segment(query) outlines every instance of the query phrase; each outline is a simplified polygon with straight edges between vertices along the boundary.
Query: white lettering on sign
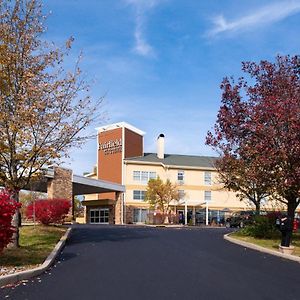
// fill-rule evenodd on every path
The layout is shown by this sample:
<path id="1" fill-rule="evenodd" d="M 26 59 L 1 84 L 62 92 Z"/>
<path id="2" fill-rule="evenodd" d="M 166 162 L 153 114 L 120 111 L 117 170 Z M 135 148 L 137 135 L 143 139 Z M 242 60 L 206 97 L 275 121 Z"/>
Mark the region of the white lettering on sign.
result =
<path id="1" fill-rule="evenodd" d="M 98 150 L 103 150 L 105 155 L 110 154 L 119 153 L 117 152 L 122 152 L 122 139 L 117 139 L 115 140 L 111 140 L 107 142 L 101 143 L 99 143 Z"/>

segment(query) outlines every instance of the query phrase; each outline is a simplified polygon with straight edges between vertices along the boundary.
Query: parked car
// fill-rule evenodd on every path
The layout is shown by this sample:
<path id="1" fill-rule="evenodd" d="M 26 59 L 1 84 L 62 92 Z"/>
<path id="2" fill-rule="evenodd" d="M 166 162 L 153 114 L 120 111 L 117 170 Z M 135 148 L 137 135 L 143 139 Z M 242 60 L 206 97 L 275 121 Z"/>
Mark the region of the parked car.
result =
<path id="1" fill-rule="evenodd" d="M 238 211 L 240 212 L 235 212 L 228 218 L 226 220 L 225 224 L 227 228 L 232 227 L 238 227 L 242 228 L 246 225 L 251 224 L 253 221 L 253 217 L 255 213 L 252 211 Z"/>

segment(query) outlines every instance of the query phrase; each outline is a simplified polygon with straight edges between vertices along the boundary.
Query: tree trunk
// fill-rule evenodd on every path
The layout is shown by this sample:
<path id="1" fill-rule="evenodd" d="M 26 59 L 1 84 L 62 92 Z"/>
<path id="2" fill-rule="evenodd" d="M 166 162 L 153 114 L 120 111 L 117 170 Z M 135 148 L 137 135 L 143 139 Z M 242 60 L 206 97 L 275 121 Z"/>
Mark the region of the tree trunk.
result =
<path id="1" fill-rule="evenodd" d="M 260 202 L 256 201 L 258 202 L 253 203 L 255 204 L 255 209 L 256 209 L 255 213 L 256 215 L 260 215 Z"/>
<path id="2" fill-rule="evenodd" d="M 297 207 L 297 198 L 291 198 L 293 199 L 288 199 L 287 212 L 289 218 L 290 216 L 292 223 L 294 220 L 295 211 Z"/>
<path id="3" fill-rule="evenodd" d="M 164 215 L 164 224 L 169 224 L 169 219 L 168 215 Z"/>
<path id="4" fill-rule="evenodd" d="M 297 198 L 296 196 L 292 196 L 288 198 L 287 197 L 288 202 L 287 207 L 287 215 L 289 220 L 288 221 L 287 235 L 289 236 L 288 240 L 288 244 L 287 247 L 289 247 L 292 239 L 293 226 L 295 211 L 297 207 Z"/>
<path id="5" fill-rule="evenodd" d="M 12 237 L 12 241 L 9 245 L 10 248 L 19 248 L 19 229 L 21 222 L 21 217 L 19 208 L 18 208 L 15 213 L 12 220 L 12 224 L 15 228 L 15 231 Z M 19 191 L 13 191 L 12 197 L 15 201 L 19 203 Z"/>

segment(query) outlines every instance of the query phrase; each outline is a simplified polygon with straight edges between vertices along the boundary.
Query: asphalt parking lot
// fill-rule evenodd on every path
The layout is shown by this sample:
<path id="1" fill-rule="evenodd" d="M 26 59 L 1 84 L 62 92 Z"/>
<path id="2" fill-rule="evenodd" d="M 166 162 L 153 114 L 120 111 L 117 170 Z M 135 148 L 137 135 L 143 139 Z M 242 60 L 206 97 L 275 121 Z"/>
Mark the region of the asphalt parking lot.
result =
<path id="1" fill-rule="evenodd" d="M 85 225 L 74 227 L 72 234 L 57 262 L 47 273 L 27 282 L 0 290 L 0 299 L 44 300 L 53 299 L 163 299 L 252 299 L 300 299 L 300 264 L 236 245 L 224 240 L 223 236 L 230 229 L 192 228 L 184 228 L 180 229 L 139 227 L 132 226 L 124 227 L 118 226 Z"/>

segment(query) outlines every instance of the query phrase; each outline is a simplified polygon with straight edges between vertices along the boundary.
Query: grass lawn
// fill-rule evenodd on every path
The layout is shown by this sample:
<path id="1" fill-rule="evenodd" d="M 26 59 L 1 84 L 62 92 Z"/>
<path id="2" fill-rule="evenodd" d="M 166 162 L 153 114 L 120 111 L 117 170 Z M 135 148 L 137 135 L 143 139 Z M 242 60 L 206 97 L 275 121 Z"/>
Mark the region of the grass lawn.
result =
<path id="1" fill-rule="evenodd" d="M 67 228 L 63 227 L 49 226 L 35 225 L 37 226 L 24 226 L 20 228 L 20 248 L 16 249 L 5 249 L 0 256 L 0 268 L 3 267 L 7 268 L 14 267 L 22 267 L 29 268 L 35 265 L 42 264 L 46 258 L 54 248 L 56 244 L 64 233 L 66 232 Z"/>
<path id="2" fill-rule="evenodd" d="M 278 246 L 280 243 L 280 239 L 259 239 L 247 236 L 245 236 L 238 232 L 236 232 L 230 235 L 230 236 L 240 240 L 261 246 L 267 248 L 274 250 L 278 250 Z M 293 255 L 300 256 L 300 233 L 293 233 L 292 244 L 295 248 Z"/>

